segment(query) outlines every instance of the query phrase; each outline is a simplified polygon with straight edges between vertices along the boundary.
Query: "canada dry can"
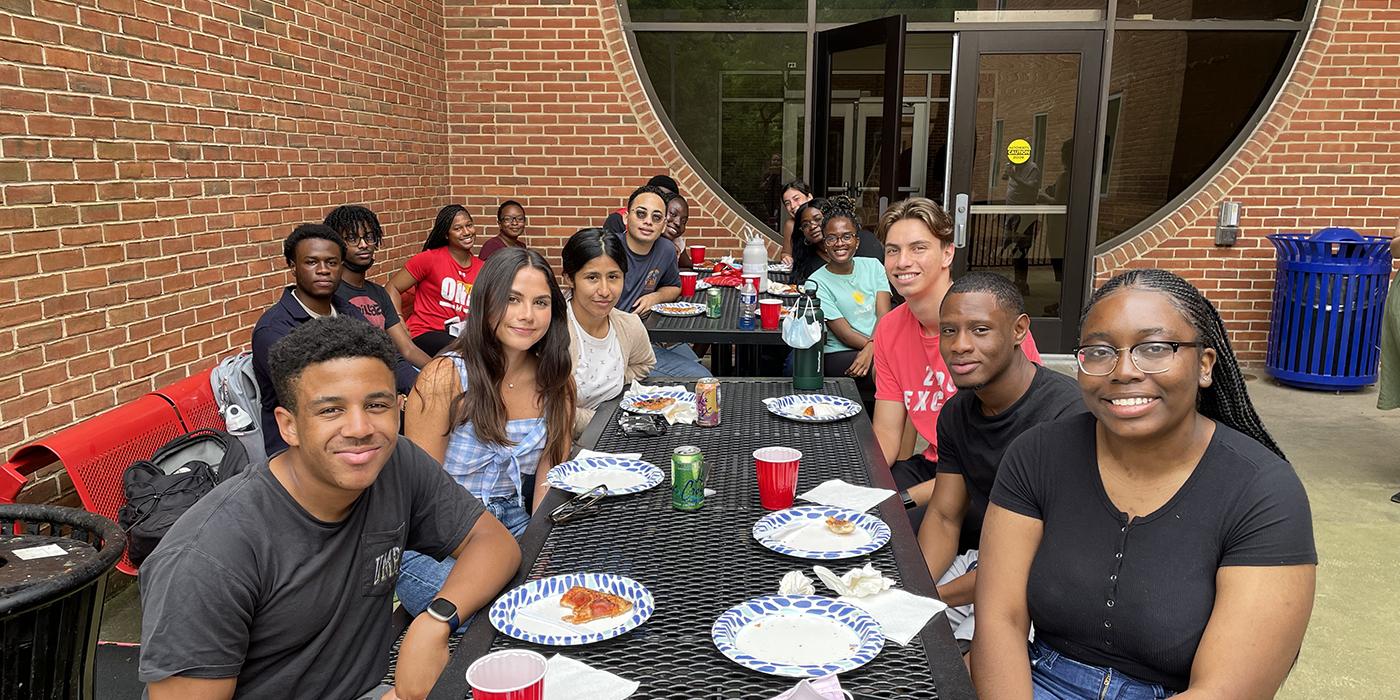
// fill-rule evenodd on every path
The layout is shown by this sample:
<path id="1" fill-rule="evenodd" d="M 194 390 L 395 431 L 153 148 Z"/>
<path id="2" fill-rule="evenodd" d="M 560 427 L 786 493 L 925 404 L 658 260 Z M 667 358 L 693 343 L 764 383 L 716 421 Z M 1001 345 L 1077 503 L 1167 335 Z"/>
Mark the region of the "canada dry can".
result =
<path id="1" fill-rule="evenodd" d="M 696 382 L 696 405 L 697 413 L 696 424 L 703 427 L 715 427 L 719 425 L 721 420 L 720 407 L 720 384 L 718 380 L 713 378 L 702 378 Z"/>
<path id="2" fill-rule="evenodd" d="M 701 509 L 704 500 L 703 471 L 703 455 L 699 447 L 693 446 L 679 446 L 674 449 L 671 459 L 672 497 L 673 508 L 683 511 L 695 511 Z"/>
<path id="3" fill-rule="evenodd" d="M 722 313 L 723 301 L 720 289 L 713 287 L 707 291 L 706 298 L 706 316 L 713 319 L 721 317 Z"/>

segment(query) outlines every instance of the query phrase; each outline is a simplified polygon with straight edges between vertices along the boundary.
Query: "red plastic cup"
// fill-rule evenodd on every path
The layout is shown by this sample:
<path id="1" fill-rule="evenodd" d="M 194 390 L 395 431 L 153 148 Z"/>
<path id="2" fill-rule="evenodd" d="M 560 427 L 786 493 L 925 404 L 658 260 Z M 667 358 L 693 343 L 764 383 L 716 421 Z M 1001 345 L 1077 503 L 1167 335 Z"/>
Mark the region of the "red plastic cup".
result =
<path id="1" fill-rule="evenodd" d="M 779 327 L 780 315 L 782 304 L 781 300 L 775 299 L 763 299 L 759 301 L 760 311 L 761 328 L 764 330 L 775 330 Z"/>
<path id="2" fill-rule="evenodd" d="M 747 285 L 751 279 L 753 282 L 754 288 L 757 293 L 761 294 L 766 291 L 763 287 L 761 277 L 757 275 L 742 275 L 742 282 L 744 286 L 741 286 L 741 292 Z"/>
<path id="3" fill-rule="evenodd" d="M 466 673 L 466 679 L 472 691 L 472 700 L 543 700 L 544 679 L 546 668 L 546 659 L 536 652 L 518 649 L 508 649 L 485 655 L 470 665 Z"/>
<path id="4" fill-rule="evenodd" d="M 697 273 L 692 271 L 684 271 L 679 273 L 681 281 L 681 295 L 687 297 L 693 297 L 696 292 L 696 285 L 698 278 Z"/>
<path id="5" fill-rule="evenodd" d="M 701 245 L 693 245 L 689 247 L 689 252 L 692 264 L 697 265 L 703 264 L 705 260 L 705 246 Z"/>
<path id="6" fill-rule="evenodd" d="M 764 447 L 753 452 L 756 467 L 761 506 L 769 510 L 780 510 L 792 507 L 794 501 L 800 461 L 802 453 L 796 449 L 785 447 Z"/>

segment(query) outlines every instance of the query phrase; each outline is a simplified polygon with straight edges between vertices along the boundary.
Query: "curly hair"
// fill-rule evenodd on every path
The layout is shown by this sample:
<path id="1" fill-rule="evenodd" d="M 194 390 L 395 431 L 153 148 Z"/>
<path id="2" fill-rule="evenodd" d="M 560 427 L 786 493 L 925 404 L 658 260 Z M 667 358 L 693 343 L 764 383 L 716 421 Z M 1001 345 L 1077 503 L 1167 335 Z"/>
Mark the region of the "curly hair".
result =
<path id="1" fill-rule="evenodd" d="M 300 242 L 311 239 L 318 239 L 330 241 L 336 244 L 339 250 L 341 259 L 344 260 L 347 254 L 347 247 L 342 237 L 332 228 L 323 224 L 299 224 L 284 241 L 283 248 L 284 258 L 288 264 L 295 263 L 296 249 Z"/>
<path id="2" fill-rule="evenodd" d="M 373 244 L 377 246 L 382 244 L 384 232 L 379 220 L 373 211 L 363 206 L 357 205 L 343 205 L 337 207 L 326 215 L 323 224 L 333 229 L 346 241 L 350 241 L 361 235 L 368 234 Z"/>
<path id="3" fill-rule="evenodd" d="M 389 371 L 392 385 L 392 375 L 398 356 L 392 341 L 386 332 L 362 320 L 346 316 L 315 318 L 301 325 L 272 345 L 269 354 L 269 372 L 280 405 L 289 411 L 296 412 L 296 384 L 308 366 L 338 359 L 367 358 L 381 360 Z"/>

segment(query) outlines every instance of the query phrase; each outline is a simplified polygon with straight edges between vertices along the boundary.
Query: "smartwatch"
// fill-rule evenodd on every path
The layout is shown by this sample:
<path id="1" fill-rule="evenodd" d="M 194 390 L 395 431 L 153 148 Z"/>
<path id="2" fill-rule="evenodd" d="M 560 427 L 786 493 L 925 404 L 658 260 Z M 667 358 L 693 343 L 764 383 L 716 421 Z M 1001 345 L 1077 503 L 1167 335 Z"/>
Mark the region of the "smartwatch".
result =
<path id="1" fill-rule="evenodd" d="M 427 607 L 425 612 L 433 618 L 440 621 L 448 624 L 451 632 L 455 633 L 459 624 L 459 620 L 457 608 L 454 603 L 445 598 L 439 597 L 433 600 Z"/>
<path id="2" fill-rule="evenodd" d="M 915 508 L 917 504 L 914 498 L 909 494 L 907 490 L 901 490 L 897 493 L 901 499 L 906 510 Z"/>

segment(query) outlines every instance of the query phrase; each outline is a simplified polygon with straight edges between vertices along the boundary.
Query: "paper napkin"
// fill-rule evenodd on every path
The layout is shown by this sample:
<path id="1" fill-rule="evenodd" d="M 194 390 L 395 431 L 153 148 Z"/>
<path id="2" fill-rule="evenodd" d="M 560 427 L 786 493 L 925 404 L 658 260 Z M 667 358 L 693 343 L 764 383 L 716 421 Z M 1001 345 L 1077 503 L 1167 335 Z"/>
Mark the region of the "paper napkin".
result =
<path id="1" fill-rule="evenodd" d="M 573 459 L 596 458 L 611 458 L 641 460 L 641 453 L 611 453 L 594 451 L 586 449 L 580 449 Z"/>
<path id="2" fill-rule="evenodd" d="M 576 698 L 588 698 L 592 700 L 624 700 L 636 692 L 640 684 L 635 681 L 629 681 L 609 672 L 595 669 L 580 661 L 558 654 L 548 659 L 544 685 L 544 700 L 570 700 Z"/>
<path id="3" fill-rule="evenodd" d="M 802 500 L 824 505 L 847 508 L 860 512 L 866 512 L 891 496 L 895 495 L 894 491 L 887 489 L 862 487 L 847 483 L 839 479 L 829 480 L 798 496 Z"/>
<path id="4" fill-rule="evenodd" d="M 886 638 L 902 646 L 907 645 L 920 632 L 930 619 L 948 607 L 937 599 L 915 595 L 902 589 L 892 588 L 872 596 L 862 597 L 843 596 L 838 599 L 865 610 L 879 623 Z"/>

